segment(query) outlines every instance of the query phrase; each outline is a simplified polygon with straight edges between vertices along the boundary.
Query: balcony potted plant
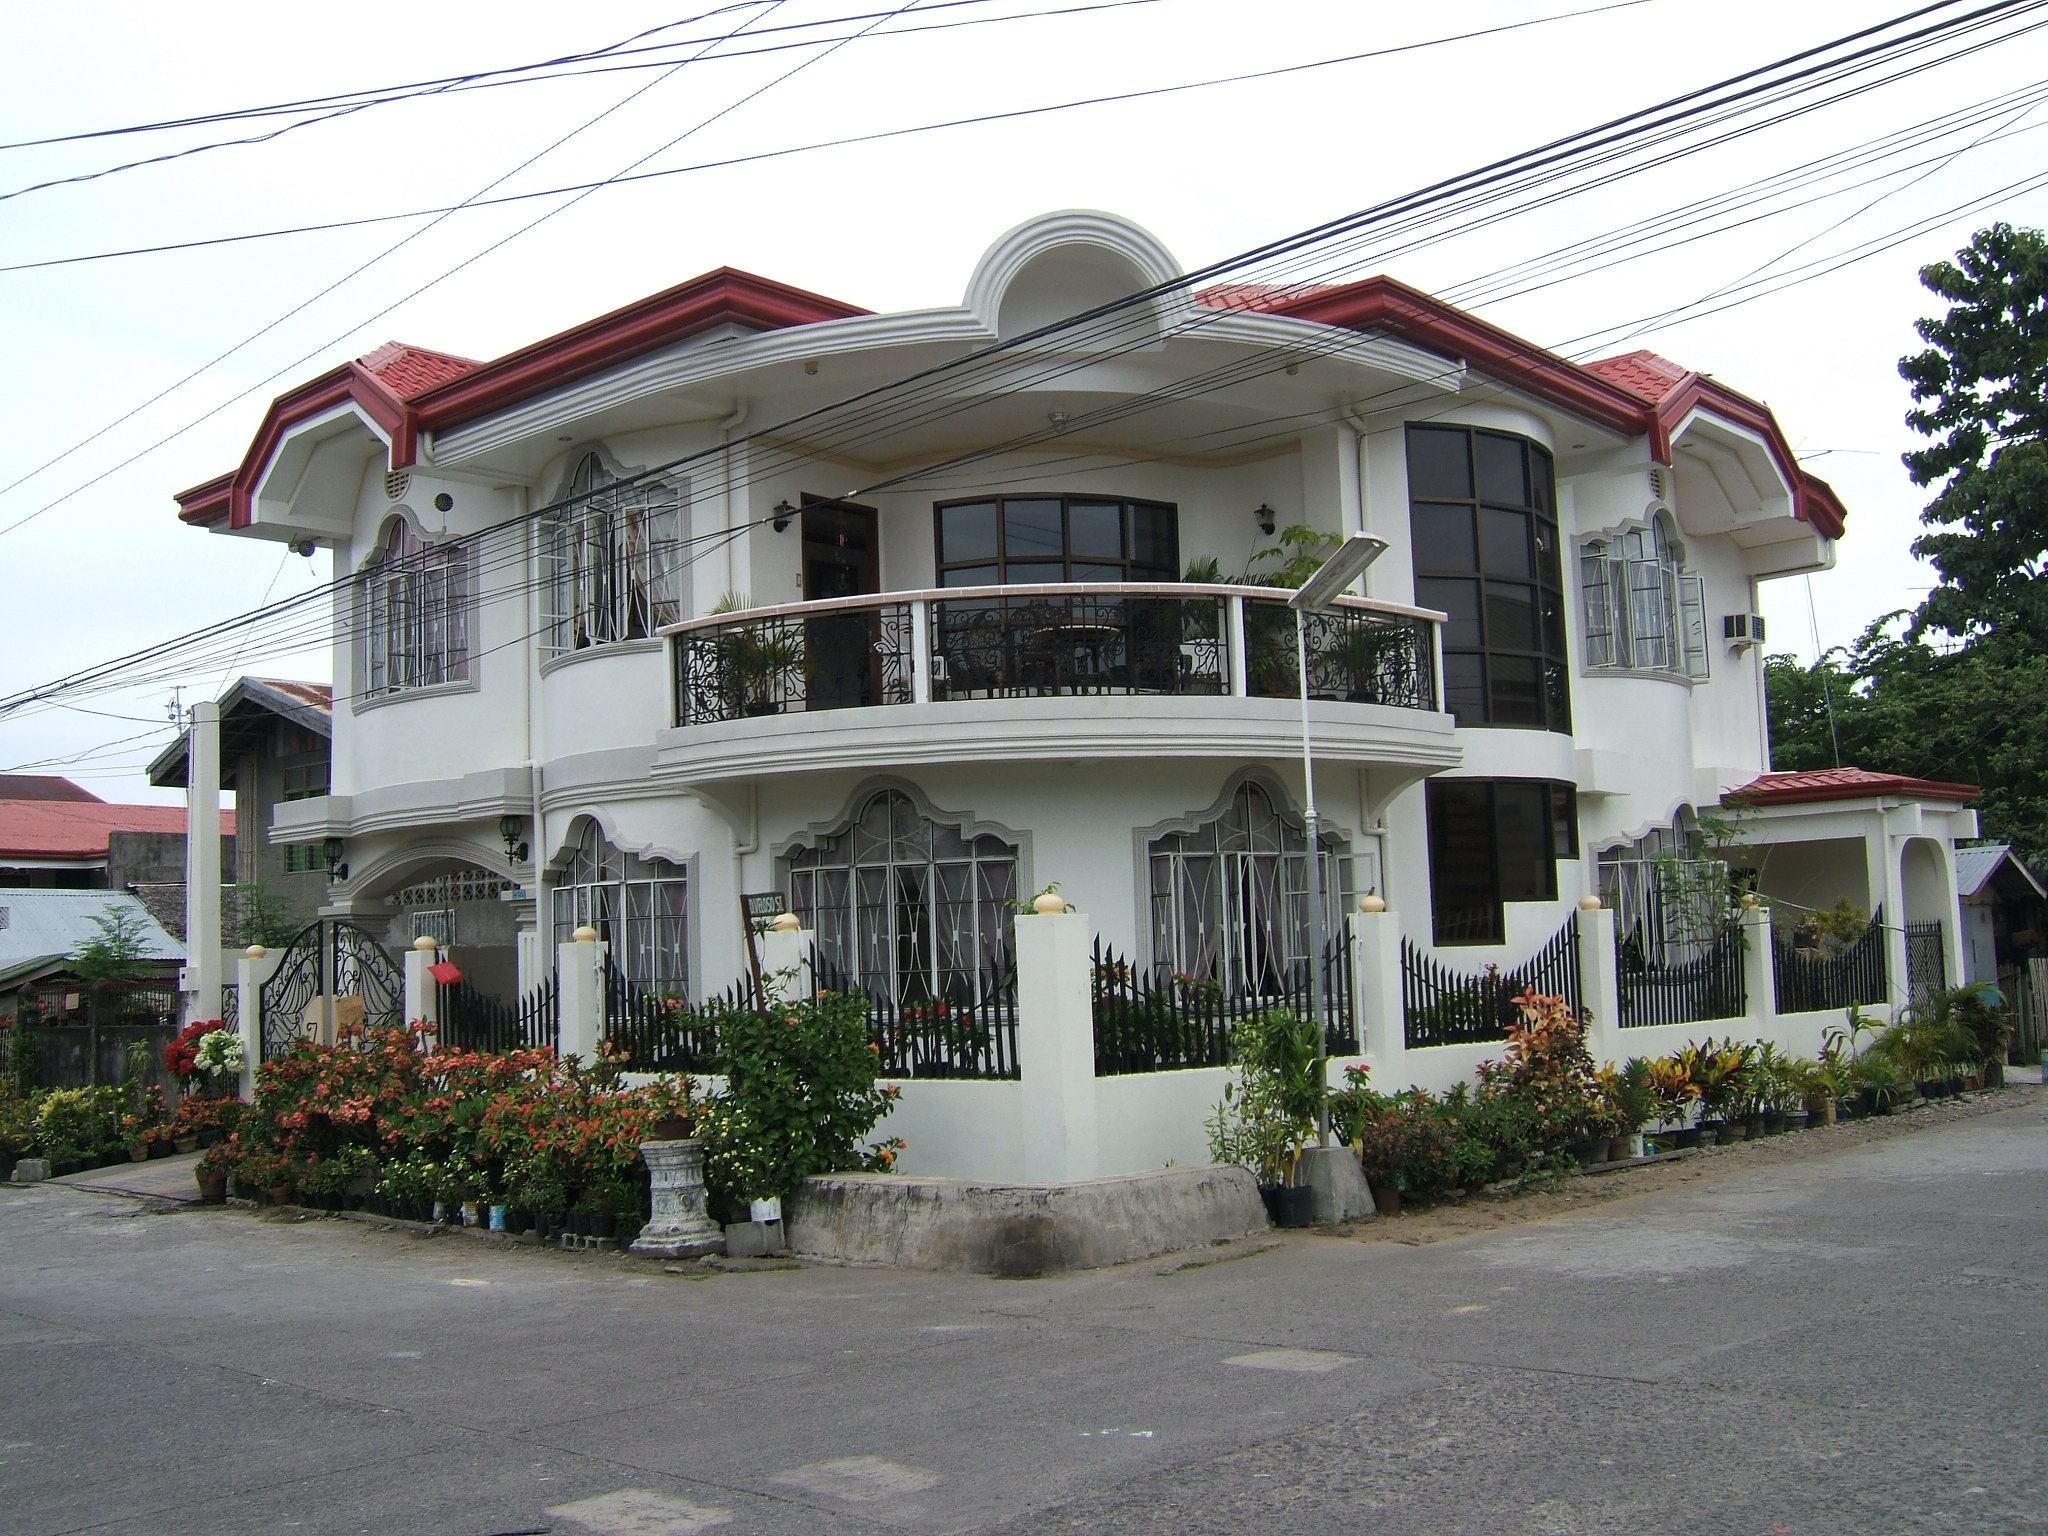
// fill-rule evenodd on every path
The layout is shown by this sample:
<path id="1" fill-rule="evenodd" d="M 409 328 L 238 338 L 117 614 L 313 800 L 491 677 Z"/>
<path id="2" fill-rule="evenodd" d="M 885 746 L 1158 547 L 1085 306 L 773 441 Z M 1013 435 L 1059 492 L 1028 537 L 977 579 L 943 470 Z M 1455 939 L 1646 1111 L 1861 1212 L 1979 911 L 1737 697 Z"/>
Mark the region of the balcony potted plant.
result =
<path id="1" fill-rule="evenodd" d="M 714 638 L 717 685 L 727 718 L 764 715 L 780 712 L 792 678 L 803 668 L 805 659 L 802 631 L 793 625 L 785 626 L 773 620 L 763 620 L 718 630 Z M 737 611 L 749 606 L 746 598 L 728 592 L 712 610 L 715 614 Z"/>

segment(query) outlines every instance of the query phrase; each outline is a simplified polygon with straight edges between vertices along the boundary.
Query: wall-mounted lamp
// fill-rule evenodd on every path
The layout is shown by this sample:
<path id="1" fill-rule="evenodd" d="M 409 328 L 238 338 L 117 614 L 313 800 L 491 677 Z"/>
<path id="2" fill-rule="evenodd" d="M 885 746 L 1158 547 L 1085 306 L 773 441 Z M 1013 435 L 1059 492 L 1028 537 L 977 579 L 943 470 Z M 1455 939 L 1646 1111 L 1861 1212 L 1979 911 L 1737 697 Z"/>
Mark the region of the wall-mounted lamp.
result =
<path id="1" fill-rule="evenodd" d="M 348 875 L 348 867 L 343 860 L 345 845 L 341 838 L 331 836 L 323 840 L 322 850 L 330 880 L 345 881 Z"/>
<path id="2" fill-rule="evenodd" d="M 505 844 L 508 860 L 516 863 L 526 861 L 529 853 L 528 845 L 521 837 L 525 827 L 524 819 L 516 815 L 507 814 L 499 817 L 498 830 Z"/>
<path id="3" fill-rule="evenodd" d="M 785 499 L 774 506 L 771 526 L 775 532 L 781 533 L 786 531 L 797 514 L 797 510 Z"/>
<path id="4" fill-rule="evenodd" d="M 1263 503 L 1253 510 L 1253 514 L 1262 535 L 1269 536 L 1274 534 L 1276 527 L 1276 512 L 1268 505 Z"/>

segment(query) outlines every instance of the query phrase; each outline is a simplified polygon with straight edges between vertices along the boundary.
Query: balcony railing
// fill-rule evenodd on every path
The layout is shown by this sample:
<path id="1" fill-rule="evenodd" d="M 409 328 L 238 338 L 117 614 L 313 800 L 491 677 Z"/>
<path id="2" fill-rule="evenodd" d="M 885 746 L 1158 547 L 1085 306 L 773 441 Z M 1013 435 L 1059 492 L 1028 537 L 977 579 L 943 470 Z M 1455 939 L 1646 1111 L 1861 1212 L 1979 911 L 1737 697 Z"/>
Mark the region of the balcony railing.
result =
<path id="1" fill-rule="evenodd" d="M 1274 589 L 1178 584 L 1079 584 L 945 589 L 841 599 L 708 617 L 669 628 L 675 724 L 690 725 L 775 714 L 957 700 L 1103 695 L 1297 697 L 1299 689 L 1294 615 Z M 1440 708 L 1436 613 L 1346 598 L 1307 620 L 1310 697 L 1432 711 Z"/>

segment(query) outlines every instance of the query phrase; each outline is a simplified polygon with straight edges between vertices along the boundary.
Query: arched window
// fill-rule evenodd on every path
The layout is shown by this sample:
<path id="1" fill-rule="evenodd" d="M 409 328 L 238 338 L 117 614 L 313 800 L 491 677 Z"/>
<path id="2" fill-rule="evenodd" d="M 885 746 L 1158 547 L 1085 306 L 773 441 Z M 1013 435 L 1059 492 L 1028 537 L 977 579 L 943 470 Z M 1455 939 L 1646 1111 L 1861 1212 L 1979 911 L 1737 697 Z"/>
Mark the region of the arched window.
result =
<path id="1" fill-rule="evenodd" d="M 1222 985 L 1227 996 L 1287 997 L 1306 987 L 1309 944 L 1306 838 L 1303 822 L 1283 814 L 1265 787 L 1249 781 L 1240 785 L 1220 814 L 1192 830 L 1160 837 L 1150 844 L 1150 889 L 1153 919 L 1153 961 L 1156 968 Z M 1321 855 L 1326 935 L 1340 935 L 1350 871 L 1338 840 L 1325 833 Z"/>
<path id="2" fill-rule="evenodd" d="M 570 943 L 578 926 L 593 926 L 630 984 L 641 991 L 688 995 L 686 870 L 670 861 L 627 854 L 612 846 L 594 821 L 584 820 L 572 858 L 550 892 L 554 942 Z"/>
<path id="3" fill-rule="evenodd" d="M 792 908 L 815 933 L 819 959 L 837 978 L 897 1007 L 930 999 L 971 1004 L 986 994 L 1010 969 L 1009 907 L 1016 894 L 1016 848 L 993 835 L 967 838 L 960 829 L 925 817 L 905 793 L 888 788 L 869 795 L 843 829 L 789 855 Z"/>
<path id="4" fill-rule="evenodd" d="M 1647 523 L 1584 542 L 1581 547 L 1581 585 L 1585 608 L 1586 666 L 1676 673 L 1691 678 L 1706 678 L 1708 666 L 1703 578 L 1684 569 L 1684 549 L 1672 539 L 1668 515 L 1659 511 Z"/>
<path id="5" fill-rule="evenodd" d="M 404 516 L 394 518 L 378 551 L 360 577 L 364 640 L 363 696 L 370 697 L 468 679 L 470 659 L 468 624 L 468 551 L 459 543 L 427 545 Z"/>
<path id="6" fill-rule="evenodd" d="M 682 618 L 683 513 L 688 499 L 686 485 L 657 479 L 621 486 L 596 453 L 588 453 L 578 463 L 563 494 L 569 506 L 540 524 L 543 594 L 543 647 L 553 654 L 656 635 L 659 628 Z"/>

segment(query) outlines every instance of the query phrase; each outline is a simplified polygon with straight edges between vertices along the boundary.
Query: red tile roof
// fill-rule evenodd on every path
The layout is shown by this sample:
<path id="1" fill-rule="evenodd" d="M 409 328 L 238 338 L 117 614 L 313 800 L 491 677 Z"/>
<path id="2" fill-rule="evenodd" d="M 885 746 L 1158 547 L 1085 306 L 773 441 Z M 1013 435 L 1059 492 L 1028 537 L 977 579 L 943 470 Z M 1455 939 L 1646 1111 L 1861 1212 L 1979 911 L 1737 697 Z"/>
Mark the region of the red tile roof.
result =
<path id="1" fill-rule="evenodd" d="M 1628 390 L 1649 404 L 1658 404 L 1692 376 L 1689 370 L 1651 351 L 1641 350 L 1608 358 L 1595 360 L 1583 365 L 1589 370 Z"/>
<path id="2" fill-rule="evenodd" d="M 465 375 L 483 365 L 478 361 L 394 341 L 357 360 L 359 364 L 400 398 L 409 398 Z"/>
<path id="3" fill-rule="evenodd" d="M 0 859 L 90 860 L 106 858 L 110 833 L 124 831 L 184 834 L 187 816 L 184 807 L 22 800 L 0 801 Z M 235 829 L 233 811 L 220 812 L 222 836 L 233 836 Z"/>
<path id="4" fill-rule="evenodd" d="M 1980 786 L 1918 779 L 1902 775 L 1879 773 L 1852 767 L 1847 768 L 1766 774 L 1723 796 L 1724 802 L 1741 802 L 1753 805 L 1786 805 L 1883 796 L 1965 802 L 1978 796 Z"/>
<path id="5" fill-rule="evenodd" d="M 1195 292 L 1195 302 L 1205 307 L 1257 311 L 1269 311 L 1289 302 L 1329 291 L 1331 285 L 1284 285 L 1249 283 L 1215 285 Z"/>
<path id="6" fill-rule="evenodd" d="M 99 797 L 66 779 L 54 776 L 0 774 L 0 801 L 24 800 L 100 803 Z"/>

